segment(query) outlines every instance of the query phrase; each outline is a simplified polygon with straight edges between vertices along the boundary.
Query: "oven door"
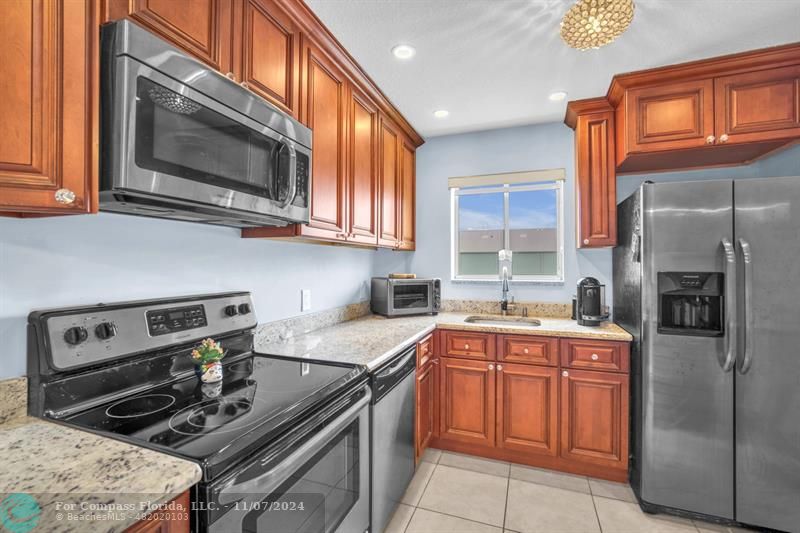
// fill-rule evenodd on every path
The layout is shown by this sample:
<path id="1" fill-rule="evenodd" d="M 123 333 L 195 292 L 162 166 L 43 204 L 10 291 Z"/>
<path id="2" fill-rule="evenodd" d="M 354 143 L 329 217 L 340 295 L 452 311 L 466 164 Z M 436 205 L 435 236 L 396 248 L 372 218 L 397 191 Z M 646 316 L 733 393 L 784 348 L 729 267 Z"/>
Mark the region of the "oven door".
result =
<path id="1" fill-rule="evenodd" d="M 415 280 L 391 280 L 389 287 L 389 303 L 392 315 L 401 315 L 429 313 L 433 312 L 433 297 L 432 282 Z"/>
<path id="2" fill-rule="evenodd" d="M 208 499 L 201 507 L 208 507 L 205 526 L 209 532 L 284 533 L 298 532 L 319 533 L 339 532 L 362 533 L 369 529 L 369 402 L 372 397 L 368 386 L 302 424 L 279 442 L 225 479 L 213 483 L 205 493 Z"/>
<path id="3" fill-rule="evenodd" d="M 127 56 L 118 56 L 115 65 L 111 99 L 104 105 L 105 121 L 103 160 L 103 188 L 151 197 L 208 205 L 273 217 L 293 222 L 308 222 L 310 150 L 234 109 Z"/>

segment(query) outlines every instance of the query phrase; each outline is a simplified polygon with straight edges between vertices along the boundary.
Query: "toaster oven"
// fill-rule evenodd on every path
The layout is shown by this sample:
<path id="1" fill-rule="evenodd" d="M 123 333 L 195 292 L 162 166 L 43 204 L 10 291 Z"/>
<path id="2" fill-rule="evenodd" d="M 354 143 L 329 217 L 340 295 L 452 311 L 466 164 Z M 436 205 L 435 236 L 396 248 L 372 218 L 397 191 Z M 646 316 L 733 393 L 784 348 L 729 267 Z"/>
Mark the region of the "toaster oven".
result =
<path id="1" fill-rule="evenodd" d="M 426 314 L 437 314 L 441 306 L 441 280 L 437 278 L 409 279 L 398 279 L 383 277 L 374 277 L 371 282 L 371 309 L 373 313 L 390 317 Z"/>

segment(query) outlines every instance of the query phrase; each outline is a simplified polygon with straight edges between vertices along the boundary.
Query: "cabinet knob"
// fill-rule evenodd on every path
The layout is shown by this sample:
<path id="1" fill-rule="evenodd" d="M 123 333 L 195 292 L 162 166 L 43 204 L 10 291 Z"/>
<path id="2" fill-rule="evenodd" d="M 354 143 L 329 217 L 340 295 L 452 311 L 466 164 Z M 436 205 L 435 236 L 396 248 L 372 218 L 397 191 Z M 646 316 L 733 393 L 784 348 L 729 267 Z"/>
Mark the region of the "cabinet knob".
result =
<path id="1" fill-rule="evenodd" d="M 498 371 L 502 371 L 503 368 L 502 365 L 497 365 L 497 369 Z"/>
<path id="2" fill-rule="evenodd" d="M 725 143 L 727 142 L 729 138 L 727 134 L 722 134 L 719 139 L 720 143 Z"/>
<path id="3" fill-rule="evenodd" d="M 529 349 L 528 348 L 524 348 L 523 351 L 524 354 L 528 354 L 529 353 Z"/>
<path id="4" fill-rule="evenodd" d="M 594 352 L 591 356 L 591 358 L 594 362 L 595 361 L 599 359 L 599 356 L 595 353 Z"/>
<path id="5" fill-rule="evenodd" d="M 74 203 L 76 199 L 75 193 L 69 189 L 65 188 L 62 188 L 55 191 L 54 197 L 56 201 L 61 204 L 68 205 Z"/>
<path id="6" fill-rule="evenodd" d="M 583 242 L 583 244 L 588 245 L 590 242 L 590 240 L 588 239 L 584 239 Z"/>
<path id="7" fill-rule="evenodd" d="M 489 364 L 488 367 L 489 370 L 493 370 L 494 369 L 494 365 L 493 364 Z"/>
<path id="8" fill-rule="evenodd" d="M 228 78 L 235 81 L 235 76 L 233 72 L 228 72 L 224 75 Z"/>
<path id="9" fill-rule="evenodd" d="M 569 376 L 569 374 L 567 370 L 563 370 L 562 372 L 562 376 L 567 377 Z"/>
<path id="10" fill-rule="evenodd" d="M 715 142 L 716 138 L 714 135 L 709 135 L 706 139 L 706 144 L 712 144 Z"/>
<path id="11" fill-rule="evenodd" d="M 465 350 L 469 350 L 470 349 L 470 345 L 469 344 L 465 344 L 464 347 Z"/>
<path id="12" fill-rule="evenodd" d="M 240 86 L 246 89 L 249 89 L 249 85 L 246 81 L 242 81 L 240 84 Z"/>

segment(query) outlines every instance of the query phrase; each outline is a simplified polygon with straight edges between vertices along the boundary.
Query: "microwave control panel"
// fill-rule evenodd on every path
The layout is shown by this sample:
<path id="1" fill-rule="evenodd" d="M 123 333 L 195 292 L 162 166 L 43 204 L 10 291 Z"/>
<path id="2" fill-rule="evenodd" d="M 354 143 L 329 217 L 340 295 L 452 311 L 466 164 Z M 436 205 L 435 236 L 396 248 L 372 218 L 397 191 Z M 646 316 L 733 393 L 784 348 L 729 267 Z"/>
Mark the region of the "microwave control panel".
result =
<path id="1" fill-rule="evenodd" d="M 206 313 L 203 305 L 192 305 L 176 308 L 162 309 L 147 311 L 146 316 L 149 332 L 151 336 L 157 336 L 195 328 L 204 327 L 207 323 Z"/>

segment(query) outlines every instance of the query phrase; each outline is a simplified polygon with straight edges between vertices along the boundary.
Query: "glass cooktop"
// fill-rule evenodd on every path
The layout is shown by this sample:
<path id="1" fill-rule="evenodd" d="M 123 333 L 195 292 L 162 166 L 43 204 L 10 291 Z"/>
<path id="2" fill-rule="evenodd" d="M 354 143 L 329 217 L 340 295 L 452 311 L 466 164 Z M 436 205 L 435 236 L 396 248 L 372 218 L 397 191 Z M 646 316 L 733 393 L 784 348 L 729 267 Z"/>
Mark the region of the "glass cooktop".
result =
<path id="1" fill-rule="evenodd" d="M 65 419 L 68 423 L 121 437 L 134 442 L 199 461 L 207 479 L 224 470 L 254 445 L 261 447 L 288 427 L 365 375 L 364 369 L 254 355 L 224 365 L 224 380 L 215 384 L 205 384 L 195 377 L 154 388 L 145 392 L 96 407 Z"/>

